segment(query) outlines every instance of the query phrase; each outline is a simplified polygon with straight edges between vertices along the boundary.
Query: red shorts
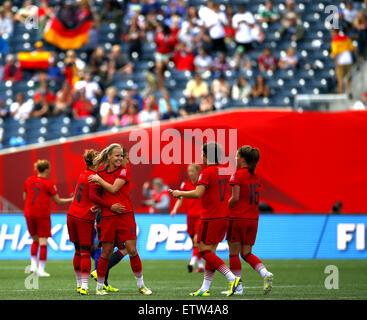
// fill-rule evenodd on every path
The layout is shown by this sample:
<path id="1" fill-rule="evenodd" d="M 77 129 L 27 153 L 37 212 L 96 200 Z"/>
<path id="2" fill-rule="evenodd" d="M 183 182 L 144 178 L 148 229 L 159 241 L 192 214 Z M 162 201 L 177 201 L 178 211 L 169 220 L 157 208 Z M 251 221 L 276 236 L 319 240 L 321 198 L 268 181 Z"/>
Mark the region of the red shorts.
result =
<path id="1" fill-rule="evenodd" d="M 205 244 L 209 245 L 213 244 L 217 244 L 223 241 L 228 225 L 228 219 L 226 218 L 219 218 L 221 219 L 205 220 L 200 220 L 198 230 L 198 234 L 197 243 L 202 242 Z"/>
<path id="2" fill-rule="evenodd" d="M 94 222 L 92 222 L 81 219 L 76 218 L 68 214 L 67 217 L 67 224 L 70 242 L 76 243 L 78 242 L 81 246 L 85 246 L 92 247 L 92 246 L 94 242 Z"/>
<path id="3" fill-rule="evenodd" d="M 191 236 L 189 237 L 194 237 L 194 235 L 198 233 L 198 229 L 200 220 L 200 216 L 192 216 L 188 215 L 187 218 L 187 234 Z"/>
<path id="4" fill-rule="evenodd" d="M 229 225 L 226 240 L 232 242 L 240 242 L 243 244 L 253 246 L 255 243 L 257 233 L 258 225 L 258 220 L 242 219 L 229 219 Z"/>
<path id="5" fill-rule="evenodd" d="M 33 236 L 37 235 L 40 238 L 46 238 L 51 237 L 51 221 L 50 217 L 44 218 L 36 217 L 28 216 L 30 217 L 26 217 L 26 221 L 28 229 L 30 235 Z"/>
<path id="6" fill-rule="evenodd" d="M 127 240 L 133 240 L 137 239 L 136 230 L 136 224 L 135 220 L 134 213 L 129 213 L 127 214 L 108 217 L 101 217 L 101 231 L 100 242 L 110 242 L 115 243 L 115 241 L 120 244 Z"/>

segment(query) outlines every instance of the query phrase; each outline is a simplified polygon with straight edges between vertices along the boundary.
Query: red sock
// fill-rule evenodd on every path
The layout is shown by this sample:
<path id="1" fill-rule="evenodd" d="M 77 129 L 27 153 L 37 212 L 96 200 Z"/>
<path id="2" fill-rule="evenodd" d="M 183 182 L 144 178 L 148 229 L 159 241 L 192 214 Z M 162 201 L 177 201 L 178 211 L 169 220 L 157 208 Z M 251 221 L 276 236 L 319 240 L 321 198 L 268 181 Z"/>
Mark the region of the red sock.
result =
<path id="1" fill-rule="evenodd" d="M 130 262 L 131 268 L 135 276 L 135 277 L 140 278 L 142 275 L 142 265 L 141 260 L 138 254 L 135 256 L 130 256 Z"/>
<path id="2" fill-rule="evenodd" d="M 199 251 L 200 256 L 207 262 L 205 263 L 210 265 L 207 267 L 213 269 L 217 270 L 224 275 L 226 275 L 231 272 L 221 259 L 216 255 L 210 251 L 209 250 Z"/>
<path id="3" fill-rule="evenodd" d="M 46 261 L 47 259 L 47 245 L 40 245 L 40 251 L 39 260 L 42 261 Z"/>
<path id="4" fill-rule="evenodd" d="M 248 254 L 248 255 L 244 257 L 244 260 L 251 265 L 251 267 L 257 271 L 258 271 L 261 266 L 263 266 L 260 259 L 256 256 L 251 253 Z"/>
<path id="5" fill-rule="evenodd" d="M 81 256 L 79 251 L 75 251 L 74 257 L 73 260 L 73 264 L 75 272 L 80 272 L 81 270 Z"/>
<path id="6" fill-rule="evenodd" d="M 97 281 L 101 283 L 105 282 L 104 281 L 105 276 L 107 271 L 108 265 L 108 261 L 110 260 L 101 256 L 98 262 L 97 269 Z"/>
<path id="7" fill-rule="evenodd" d="M 31 245 L 30 252 L 31 252 L 31 256 L 33 257 L 37 257 L 38 253 L 39 243 L 38 241 L 33 241 Z"/>
<path id="8" fill-rule="evenodd" d="M 81 272 L 85 274 L 86 272 L 89 276 L 91 269 L 91 265 L 90 252 L 83 252 L 82 256 L 81 254 L 81 259 L 80 268 Z"/>
<path id="9" fill-rule="evenodd" d="M 240 259 L 238 255 L 230 255 L 229 258 L 229 263 L 230 269 L 234 275 L 238 276 L 236 277 L 241 277 L 241 263 Z"/>
<path id="10" fill-rule="evenodd" d="M 196 256 L 196 257 L 200 258 L 199 254 L 199 250 L 198 247 L 194 247 L 193 250 L 192 256 Z"/>

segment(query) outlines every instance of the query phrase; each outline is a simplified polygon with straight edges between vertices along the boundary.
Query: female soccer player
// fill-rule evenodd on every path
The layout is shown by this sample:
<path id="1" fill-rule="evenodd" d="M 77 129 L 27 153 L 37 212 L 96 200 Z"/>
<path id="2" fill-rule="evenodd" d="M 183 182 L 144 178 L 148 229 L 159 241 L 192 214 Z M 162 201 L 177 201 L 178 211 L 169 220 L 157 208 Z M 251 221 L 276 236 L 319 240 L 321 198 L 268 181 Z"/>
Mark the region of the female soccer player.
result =
<path id="1" fill-rule="evenodd" d="M 201 200 L 197 199 L 187 199 L 185 200 L 187 219 L 187 232 L 191 239 L 193 243 L 193 251 L 191 259 L 188 265 L 188 271 L 192 272 L 196 262 L 198 263 L 198 267 L 194 272 L 203 272 L 204 267 L 201 258 L 199 254 L 199 249 L 197 243 L 197 238 L 198 226 L 200 219 L 200 213 L 202 209 Z M 200 165 L 196 164 L 190 164 L 187 169 L 189 179 L 183 182 L 180 187 L 180 191 L 188 191 L 195 190 L 201 169 Z M 180 208 L 184 202 L 182 198 L 179 198 L 176 202 L 172 211 L 171 212 L 171 216 L 175 216 L 177 212 Z"/>
<path id="2" fill-rule="evenodd" d="M 196 189 L 191 191 L 169 190 L 170 194 L 174 197 L 195 198 L 201 198 L 202 202 L 203 210 L 201 211 L 198 235 L 199 251 L 200 256 L 206 261 L 204 277 L 203 283 L 200 289 L 190 294 L 192 296 L 210 296 L 210 285 L 216 269 L 223 274 L 229 282 L 229 291 L 227 296 L 232 296 L 240 282 L 240 277 L 235 276 L 215 253 L 218 245 L 224 238 L 227 228 L 228 206 L 229 194 L 227 186 L 229 181 L 229 175 L 223 174 L 224 168 L 219 164 L 222 154 L 221 148 L 217 143 L 212 142 L 203 145 L 203 162 L 208 166 L 200 174 Z"/>
<path id="3" fill-rule="evenodd" d="M 95 212 L 100 208 L 91 200 L 90 193 L 90 189 L 94 187 L 88 182 L 88 176 L 96 174 L 97 169 L 94 165 L 93 162 L 98 153 L 97 151 L 91 149 L 84 152 L 84 160 L 86 164 L 86 168 L 80 175 L 77 184 L 73 201 L 70 206 L 67 215 L 67 224 L 70 241 L 74 243 L 75 248 L 75 252 L 73 260 L 73 264 L 76 276 L 77 286 L 77 292 L 83 295 L 88 295 L 88 281 L 91 268 L 91 261 L 90 256 L 91 250 L 94 240 L 94 228 Z M 111 206 L 111 211 L 120 213 L 124 210 L 119 203 L 116 203 Z M 97 202 L 107 206 L 102 199 L 98 199 Z"/>
<path id="4" fill-rule="evenodd" d="M 106 148 L 95 158 L 94 163 L 98 166 L 104 162 L 107 166 L 105 169 L 99 172 L 99 174 L 90 176 L 89 180 L 100 184 L 103 188 L 103 199 L 108 202 L 119 202 L 124 208 L 123 213 L 113 213 L 109 208 L 102 207 L 101 224 L 101 231 L 102 253 L 97 266 L 97 282 L 96 295 L 105 295 L 109 293 L 103 289 L 104 279 L 107 271 L 109 259 L 113 251 L 115 240 L 120 243 L 124 243 L 130 258 L 130 262 L 131 268 L 137 280 L 138 289 L 139 293 L 146 295 L 151 295 L 152 291 L 145 286 L 143 279 L 142 264 L 136 248 L 136 226 L 133 208 L 129 197 L 130 191 L 130 175 L 126 167 L 129 161 L 128 151 L 118 144 L 112 144 Z"/>
<path id="5" fill-rule="evenodd" d="M 37 175 L 29 177 L 25 182 L 23 190 L 23 198 L 25 201 L 25 206 L 24 213 L 29 233 L 33 240 L 31 247 L 31 272 L 37 272 L 40 277 L 50 277 L 49 273 L 45 272 L 45 268 L 47 257 L 47 240 L 51 235 L 51 217 L 50 198 L 54 199 L 54 202 L 60 205 L 69 204 L 74 198 L 61 198 L 59 197 L 56 185 L 48 179 L 51 170 L 49 160 L 38 160 L 34 165 Z M 39 261 L 38 271 L 37 269 L 37 257 L 39 248 L 40 248 Z"/>
<path id="6" fill-rule="evenodd" d="M 272 288 L 273 274 L 269 272 L 257 257 L 252 252 L 252 247 L 255 242 L 257 232 L 259 215 L 259 208 L 258 208 L 261 185 L 259 178 L 255 173 L 255 170 L 260 157 L 259 149 L 248 146 L 243 146 L 237 150 L 236 156 L 237 170 L 232 176 L 229 183 L 232 187 L 232 196 L 229 201 L 230 214 L 229 215 L 229 226 L 227 234 L 227 239 L 229 247 L 230 262 L 230 270 L 237 276 L 241 277 L 241 263 L 239 255 L 257 271 L 258 271 L 264 280 L 264 294 L 267 294 Z M 236 294 L 242 294 L 242 284 L 236 289 Z"/>

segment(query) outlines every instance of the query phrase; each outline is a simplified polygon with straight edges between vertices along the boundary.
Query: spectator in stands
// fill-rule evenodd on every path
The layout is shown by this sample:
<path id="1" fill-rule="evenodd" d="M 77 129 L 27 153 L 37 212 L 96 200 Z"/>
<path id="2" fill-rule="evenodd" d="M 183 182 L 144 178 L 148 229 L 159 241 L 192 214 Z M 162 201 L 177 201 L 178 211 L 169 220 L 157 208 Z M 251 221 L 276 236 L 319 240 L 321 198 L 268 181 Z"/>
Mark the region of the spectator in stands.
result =
<path id="1" fill-rule="evenodd" d="M 182 16 L 186 15 L 188 7 L 187 3 L 183 0 L 171 0 L 167 6 L 164 12 L 165 17 L 167 17 L 174 13 L 180 16 Z"/>
<path id="2" fill-rule="evenodd" d="M 143 43 L 145 40 L 145 34 L 142 29 L 139 25 L 138 20 L 138 16 L 136 15 L 134 16 L 133 16 L 128 27 L 125 37 L 125 41 L 127 41 L 129 45 L 128 53 L 130 58 L 130 60 L 133 56 L 133 52 L 137 53 L 139 57 L 141 56 L 142 52 L 142 47 Z"/>
<path id="3" fill-rule="evenodd" d="M 74 87 L 75 83 L 79 81 L 82 73 L 86 65 L 85 62 L 78 58 L 78 57 L 74 50 L 69 50 L 66 52 L 66 56 L 64 62 L 64 68 L 65 80 L 68 81 L 72 89 Z"/>
<path id="4" fill-rule="evenodd" d="M 95 100 L 100 96 L 102 95 L 102 91 L 98 83 L 92 79 L 92 75 L 90 71 L 85 71 L 83 76 L 83 80 L 79 80 L 75 85 L 74 87 L 75 91 L 85 90 L 85 95 L 87 100 L 91 101 Z"/>
<path id="5" fill-rule="evenodd" d="M 148 42 L 154 42 L 155 37 L 157 32 L 161 29 L 161 27 L 158 21 L 154 12 L 149 12 L 143 19 L 143 25 L 144 31 Z"/>
<path id="6" fill-rule="evenodd" d="M 188 81 L 186 86 L 185 93 L 186 97 L 194 97 L 195 99 L 199 99 L 204 96 L 206 96 L 209 92 L 208 84 L 204 81 L 199 73 L 196 73 L 194 77 L 195 78 Z"/>
<path id="7" fill-rule="evenodd" d="M 13 21 L 14 19 L 14 15 L 12 11 L 12 2 L 10 1 L 5 1 L 3 4 L 4 12 L 5 16 L 9 18 Z"/>
<path id="8" fill-rule="evenodd" d="M 200 26 L 199 24 L 199 33 L 197 37 L 195 37 L 195 47 L 199 49 L 199 48 L 203 48 L 206 52 L 211 53 L 212 49 L 212 41 L 209 35 L 209 33 L 208 31 L 202 23 Z"/>
<path id="9" fill-rule="evenodd" d="M 71 93 L 72 91 L 69 83 L 65 81 L 63 84 L 61 89 L 56 93 L 55 104 L 54 110 L 53 113 L 54 116 L 63 115 L 70 115 L 74 99 L 72 94 Z"/>
<path id="10" fill-rule="evenodd" d="M 120 75 L 125 74 L 132 74 L 133 70 L 133 65 L 121 51 L 121 49 L 119 45 L 113 45 L 111 51 L 109 55 L 108 70 L 108 81 L 112 81 L 113 77 L 116 73 Z"/>
<path id="11" fill-rule="evenodd" d="M 278 65 L 280 69 L 286 70 L 289 69 L 296 69 L 299 61 L 297 55 L 295 54 L 295 50 L 293 47 L 289 47 L 287 50 L 286 55 L 280 58 Z"/>
<path id="12" fill-rule="evenodd" d="M 178 33 L 178 37 L 179 41 L 187 44 L 188 46 L 195 47 L 195 40 L 199 35 L 200 31 L 200 27 L 197 24 L 197 19 L 193 18 L 188 18 L 188 19 L 182 22 L 182 25 L 180 30 Z"/>
<path id="13" fill-rule="evenodd" d="M 64 80 L 64 76 L 61 69 L 58 65 L 57 56 L 54 52 L 49 60 L 49 66 L 48 70 L 47 79 L 50 81 L 54 81 L 57 83 L 58 83 Z"/>
<path id="14" fill-rule="evenodd" d="M 101 125 L 106 127 L 110 127 L 117 126 L 119 125 L 120 121 L 119 117 L 115 114 L 113 112 L 112 108 L 109 108 L 107 113 L 105 116 L 101 118 Z"/>
<path id="15" fill-rule="evenodd" d="M 146 99 L 145 107 L 144 108 L 139 114 L 139 123 L 143 123 L 156 121 L 159 120 L 159 113 L 156 109 L 156 99 L 154 95 L 153 94 L 149 94 Z"/>
<path id="16" fill-rule="evenodd" d="M 9 54 L 6 58 L 6 63 L 3 70 L 3 80 L 6 81 L 10 81 L 14 83 L 17 82 L 21 81 L 23 78 L 23 74 L 22 70 L 18 64 L 17 64 L 14 56 Z"/>
<path id="17" fill-rule="evenodd" d="M 110 109 L 113 111 L 113 114 L 119 117 L 121 112 L 120 105 L 117 95 L 117 91 L 115 87 L 112 86 L 106 89 L 106 96 L 102 98 L 102 99 L 100 107 L 99 112 L 101 119 L 107 117 Z"/>
<path id="18" fill-rule="evenodd" d="M 250 98 L 252 92 L 252 88 L 250 84 L 249 84 L 244 76 L 240 76 L 235 84 L 232 88 L 232 92 L 231 96 L 233 100 L 248 99 Z"/>
<path id="19" fill-rule="evenodd" d="M 281 21 L 287 19 L 286 17 L 288 13 L 293 13 L 296 15 L 297 19 L 301 19 L 301 15 L 300 11 L 295 8 L 295 1 L 293 0 L 286 0 L 285 5 L 286 3 L 285 7 L 280 10 L 280 15 Z"/>
<path id="20" fill-rule="evenodd" d="M 348 26 L 348 29 L 352 29 L 354 20 L 355 20 L 358 14 L 358 10 L 354 7 L 353 1 L 348 1 L 345 3 L 345 7 L 346 8 L 342 9 L 342 12 L 344 19 L 346 22 Z"/>
<path id="21" fill-rule="evenodd" d="M 179 114 L 182 116 L 185 116 L 197 113 L 199 110 L 199 106 L 194 97 L 189 97 L 186 99 L 186 103 L 182 106 L 181 106 L 179 110 Z"/>
<path id="22" fill-rule="evenodd" d="M 35 108 L 34 106 L 34 111 L 38 111 L 42 110 L 42 112 L 47 109 L 48 110 L 44 114 L 50 115 L 53 111 L 53 109 L 55 101 L 55 97 L 54 93 L 50 89 L 47 82 L 41 82 L 40 85 L 39 90 L 35 92 L 34 98 Z"/>
<path id="23" fill-rule="evenodd" d="M 116 38 L 119 38 L 121 34 L 121 26 L 122 26 L 121 22 L 123 18 L 123 11 L 118 0 L 106 0 L 108 1 L 103 1 L 103 5 L 102 9 L 100 13 L 100 22 L 108 24 L 113 22 L 116 26 Z"/>
<path id="24" fill-rule="evenodd" d="M 221 73 L 217 79 L 213 80 L 212 84 L 211 85 L 211 94 L 213 95 L 214 99 L 214 104 L 216 109 L 220 109 L 223 107 L 223 103 L 224 99 L 228 99 L 230 96 L 230 86 L 228 82 L 226 80 L 224 73 Z"/>
<path id="25" fill-rule="evenodd" d="M 35 101 L 34 107 L 31 113 L 31 117 L 37 117 L 35 118 L 43 117 L 47 117 L 51 115 L 52 113 L 52 106 L 47 100 L 46 96 L 43 94 L 41 94 L 40 97 L 37 102 Z"/>
<path id="26" fill-rule="evenodd" d="M 151 12 L 155 14 L 162 13 L 161 7 L 159 1 L 155 0 L 143 0 L 142 11 L 140 12 L 144 15 L 145 15 Z"/>
<path id="27" fill-rule="evenodd" d="M 10 109 L 10 116 L 16 120 L 26 120 L 30 118 L 32 110 L 33 110 L 33 104 L 31 100 L 25 101 L 24 93 L 23 92 L 19 92 L 16 96 L 16 101 L 11 104 Z"/>
<path id="28" fill-rule="evenodd" d="M 353 22 L 353 26 L 355 30 L 357 33 L 358 48 L 358 52 L 361 57 L 365 57 L 366 56 L 367 46 L 367 17 L 364 11 L 360 10 L 357 15 Z"/>
<path id="29" fill-rule="evenodd" d="M 284 39 L 284 40 L 293 41 L 298 41 L 302 39 L 304 35 L 304 29 L 301 21 L 297 20 L 297 16 L 295 12 L 288 12 L 285 17 L 285 18 L 282 19 L 282 25 L 280 29 L 279 28 L 280 37 Z"/>
<path id="30" fill-rule="evenodd" d="M 78 91 L 76 95 L 76 100 L 73 105 L 72 108 L 72 112 L 74 120 L 75 119 L 81 119 L 94 116 L 93 115 L 93 104 L 87 99 L 86 94 L 86 90 L 84 89 L 85 90 L 81 89 L 83 90 Z M 103 122 L 103 117 L 102 120 Z"/>
<path id="31" fill-rule="evenodd" d="M 212 67 L 214 77 L 218 77 L 219 75 L 224 73 L 230 69 L 230 66 L 226 59 L 226 56 L 224 52 L 220 52 L 216 58 L 214 59 L 213 68 Z"/>
<path id="32" fill-rule="evenodd" d="M 195 71 L 202 74 L 203 73 L 206 71 L 211 71 L 213 63 L 213 61 L 212 57 L 208 55 L 204 48 L 199 48 L 198 50 L 198 54 L 195 58 L 194 61 Z"/>
<path id="33" fill-rule="evenodd" d="M 178 105 L 176 100 L 170 97 L 170 92 L 166 89 L 163 90 L 163 95 L 159 100 L 158 102 L 159 112 L 161 116 L 160 119 L 163 120 L 171 118 L 176 118 L 178 115 Z"/>
<path id="34" fill-rule="evenodd" d="M 277 64 L 277 60 L 276 58 L 272 53 L 270 48 L 265 48 L 262 55 L 259 57 L 258 61 L 258 65 L 259 69 L 261 72 L 265 72 L 270 70 L 274 72 L 276 70 Z"/>
<path id="35" fill-rule="evenodd" d="M 270 90 L 268 85 L 265 82 L 264 76 L 258 75 L 254 86 L 252 90 L 252 94 L 253 98 L 265 97 L 268 98 L 270 94 Z"/>
<path id="36" fill-rule="evenodd" d="M 136 101 L 137 106 L 139 111 L 142 110 L 143 106 L 143 100 L 142 96 L 139 91 L 139 88 L 137 84 L 133 84 L 130 91 L 131 95 L 131 98 L 135 101 Z"/>
<path id="37" fill-rule="evenodd" d="M 172 55 L 172 60 L 175 64 L 176 69 L 179 71 L 194 71 L 194 61 L 195 57 L 193 53 L 192 52 L 192 48 L 187 45 L 188 44 L 182 43 L 178 43 L 175 49 L 175 52 L 173 56 Z"/>
<path id="38" fill-rule="evenodd" d="M 252 13 L 246 10 L 244 6 L 240 5 L 237 13 L 233 16 L 233 20 L 232 25 L 236 32 L 235 36 L 235 40 L 237 47 L 241 46 L 244 47 L 246 53 L 253 50 L 253 38 L 250 25 L 255 24 L 255 19 Z"/>
<path id="39" fill-rule="evenodd" d="M 132 17 L 136 15 L 140 15 L 142 9 L 142 5 L 139 0 L 130 0 L 127 5 L 126 9 L 125 18 L 126 19 L 125 22 L 128 23 Z"/>
<path id="40" fill-rule="evenodd" d="M 245 48 L 243 46 L 239 46 L 236 50 L 233 58 L 230 62 L 231 68 L 237 71 L 239 71 L 243 72 L 252 69 L 252 65 L 251 61 L 249 57 L 245 52 Z"/>
<path id="41" fill-rule="evenodd" d="M 101 77 L 102 82 L 103 82 L 107 79 L 108 63 L 108 58 L 106 54 L 105 55 L 105 50 L 103 46 L 99 46 L 95 48 L 94 52 L 93 52 L 89 61 L 90 73 L 91 71 L 92 75 Z"/>
<path id="42" fill-rule="evenodd" d="M 234 14 L 232 5 L 227 5 L 226 8 L 225 13 L 227 21 L 227 23 L 224 27 L 225 33 L 225 39 L 226 43 L 231 44 L 233 41 L 234 43 L 234 38 L 236 33 L 235 29 L 233 27 L 233 16 Z"/>
<path id="43" fill-rule="evenodd" d="M 100 25 L 97 21 L 93 20 L 92 19 L 90 30 L 89 28 L 88 35 L 88 39 L 87 43 L 83 46 L 83 50 L 86 54 L 87 56 L 86 61 L 89 61 L 91 56 L 92 55 L 100 40 Z"/>
<path id="44" fill-rule="evenodd" d="M 13 23 L 12 19 L 8 16 L 6 16 L 4 7 L 2 5 L 0 8 L 0 34 L 1 36 L 5 36 L 5 39 L 7 39 L 12 35 L 13 31 Z"/>
<path id="45" fill-rule="evenodd" d="M 270 23 L 277 22 L 278 21 L 280 17 L 278 11 L 273 6 L 273 4 L 271 0 L 266 0 L 265 5 L 261 5 L 259 6 L 258 15 L 259 16 L 258 20 L 260 23 L 267 22 L 265 23 Z"/>
<path id="46" fill-rule="evenodd" d="M 138 108 L 136 104 L 133 103 L 129 105 L 127 109 L 127 112 L 123 114 L 121 118 L 120 125 L 123 127 L 133 125 L 137 125 L 139 122 L 139 112 Z"/>
<path id="47" fill-rule="evenodd" d="M 17 12 L 14 17 L 14 21 L 19 22 L 23 24 L 26 22 L 27 18 L 33 17 L 31 18 L 36 18 L 38 13 L 38 8 L 34 5 L 32 0 L 25 0 L 22 7 Z"/>
<path id="48" fill-rule="evenodd" d="M 164 185 L 163 181 L 159 178 L 155 178 L 152 182 L 152 189 L 149 189 L 150 182 L 145 182 L 143 185 L 143 196 L 148 199 L 143 202 L 144 206 L 149 206 L 149 214 L 158 213 L 168 213 L 170 206 L 170 197 L 168 193 L 168 187 Z"/>
<path id="49" fill-rule="evenodd" d="M 199 111 L 203 113 L 213 111 L 215 110 L 214 99 L 213 95 L 209 94 L 207 95 L 201 99 L 199 106 Z"/>
<path id="50" fill-rule="evenodd" d="M 3 98 L 0 97 L 0 119 L 5 119 L 8 115 L 9 112 L 7 107 Z"/>
<path id="51" fill-rule="evenodd" d="M 352 110 L 367 110 L 367 91 L 365 92 L 363 92 L 362 95 L 361 100 L 356 101 L 352 107 Z"/>
<path id="52" fill-rule="evenodd" d="M 251 34 L 253 42 L 256 43 L 262 43 L 265 39 L 265 34 L 261 27 L 257 24 L 256 25 L 255 20 L 251 20 L 249 24 Z"/>
<path id="53" fill-rule="evenodd" d="M 203 6 L 199 11 L 199 18 L 202 20 L 205 27 L 209 32 L 209 35 L 211 39 L 211 54 L 219 51 L 226 52 L 225 37 L 225 32 L 224 28 L 228 23 L 225 13 L 220 11 L 220 5 L 210 0 L 207 2 L 207 6 Z"/>
<path id="54" fill-rule="evenodd" d="M 339 93 L 344 93 L 344 79 L 349 73 L 353 65 L 354 61 L 353 54 L 355 54 L 356 50 L 350 38 L 344 34 L 338 29 L 334 29 L 330 31 L 332 36 L 331 45 L 331 51 L 330 55 L 335 61 L 336 74 L 338 85 Z M 350 74 L 347 83 L 347 87 L 349 94 L 350 98 L 352 97 L 351 86 L 352 83 Z"/>
<path id="55" fill-rule="evenodd" d="M 0 65 L 2 65 L 4 60 L 5 60 L 6 53 L 8 52 L 9 48 L 8 42 L 1 34 L 0 36 Z M 1 72 L 2 70 L 2 68 L 0 68 Z"/>
<path id="56" fill-rule="evenodd" d="M 164 89 L 164 71 L 168 65 L 168 63 L 172 56 L 174 52 L 175 48 L 177 44 L 177 33 L 171 31 L 171 30 L 167 25 L 163 25 L 157 33 L 155 39 L 156 46 L 157 46 L 155 54 L 156 72 L 159 89 Z"/>

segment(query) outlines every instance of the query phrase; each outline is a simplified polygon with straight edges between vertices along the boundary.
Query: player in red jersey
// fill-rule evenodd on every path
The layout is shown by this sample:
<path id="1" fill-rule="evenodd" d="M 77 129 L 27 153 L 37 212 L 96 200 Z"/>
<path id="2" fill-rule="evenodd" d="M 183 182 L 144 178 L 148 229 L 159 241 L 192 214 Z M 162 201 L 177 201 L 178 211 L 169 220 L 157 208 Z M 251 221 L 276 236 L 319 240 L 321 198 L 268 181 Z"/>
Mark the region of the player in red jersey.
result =
<path id="1" fill-rule="evenodd" d="M 113 251 L 115 240 L 119 243 L 124 243 L 130 258 L 130 262 L 131 268 L 137 280 L 138 292 L 147 295 L 151 295 L 152 291 L 145 286 L 143 279 L 142 264 L 136 246 L 136 225 L 133 208 L 130 199 L 130 177 L 127 165 L 129 161 L 129 156 L 127 150 L 118 144 L 111 144 L 100 153 L 95 160 L 95 164 L 98 166 L 103 163 L 108 166 L 96 175 L 89 176 L 89 180 L 100 184 L 103 188 L 102 198 L 107 202 L 112 203 L 120 203 L 124 208 L 123 213 L 114 213 L 108 208 L 102 206 L 101 225 L 101 233 L 100 240 L 102 243 L 102 253 L 97 266 L 97 285 L 96 294 L 101 296 L 109 293 L 103 289 L 104 279 L 107 271 L 109 259 Z"/>
<path id="2" fill-rule="evenodd" d="M 94 187 L 88 180 L 89 176 L 96 174 L 97 169 L 94 165 L 93 162 L 98 153 L 96 150 L 85 150 L 84 157 L 86 168 L 80 175 L 77 184 L 73 201 L 70 206 L 67 215 L 67 224 L 70 241 L 74 243 L 75 251 L 73 261 L 74 270 L 76 275 L 77 287 L 77 292 L 83 295 L 88 295 L 88 281 L 91 268 L 91 262 L 90 255 L 94 240 L 94 227 L 95 213 L 99 208 L 92 200 L 90 189 Z M 124 210 L 121 205 L 117 203 L 111 206 L 111 210 L 120 213 Z M 101 203 L 102 199 L 99 199 L 98 203 Z M 103 204 L 107 206 L 109 204 Z"/>
<path id="3" fill-rule="evenodd" d="M 204 266 L 201 258 L 199 254 L 199 250 L 197 242 L 197 237 L 198 227 L 200 220 L 200 213 L 202 209 L 201 201 L 198 199 L 185 199 L 179 198 L 176 202 L 171 212 L 171 216 L 175 216 L 177 212 L 181 207 L 184 202 L 186 206 L 187 222 L 187 232 L 191 239 L 193 243 L 193 251 L 191 259 L 188 265 L 188 271 L 192 272 L 196 262 L 198 263 L 198 267 L 194 272 L 203 272 Z M 195 190 L 201 169 L 200 165 L 196 164 L 190 164 L 187 169 L 189 179 L 183 182 L 180 187 L 180 191 L 188 191 Z"/>
<path id="4" fill-rule="evenodd" d="M 259 210 L 258 206 L 259 202 L 260 192 L 262 185 L 258 176 L 255 172 L 256 167 L 260 157 L 259 149 L 248 146 L 243 146 L 237 150 L 236 158 L 237 168 L 235 173 L 231 176 L 230 183 L 232 187 L 232 196 L 229 201 L 229 206 L 230 210 L 229 217 L 229 225 L 227 235 L 227 239 L 229 247 L 230 263 L 230 270 L 237 276 L 241 277 L 241 263 L 239 255 L 257 271 L 258 271 L 264 280 L 264 294 L 267 294 L 272 288 L 273 274 L 267 270 L 260 260 L 252 252 L 252 246 L 254 245 L 257 233 L 259 214 Z M 242 294 L 242 284 L 236 289 L 236 294 Z"/>
<path id="5" fill-rule="evenodd" d="M 204 277 L 203 283 L 200 289 L 190 294 L 192 296 L 210 296 L 210 285 L 216 270 L 223 274 L 229 282 L 229 291 L 227 295 L 231 296 L 235 291 L 240 282 L 240 277 L 236 277 L 224 263 L 215 253 L 218 245 L 224 238 L 227 229 L 228 209 L 228 201 L 230 196 L 228 189 L 229 175 L 223 174 L 225 170 L 223 166 L 219 165 L 222 155 L 222 151 L 220 146 L 213 142 L 211 142 L 203 145 L 203 161 L 207 166 L 200 174 L 196 189 L 192 191 L 169 190 L 170 194 L 174 197 L 193 198 L 201 198 L 203 210 L 201 211 L 198 232 L 199 254 L 206 261 Z"/>
<path id="6" fill-rule="evenodd" d="M 29 233 L 33 240 L 31 247 L 31 272 L 37 272 L 40 277 L 49 277 L 50 275 L 45 271 L 45 267 L 47 259 L 47 240 L 51 235 L 51 218 L 50 197 L 59 205 L 69 204 L 74 198 L 61 198 L 59 197 L 56 185 L 48 179 L 50 172 L 50 163 L 46 160 L 38 160 L 34 165 L 37 175 L 29 177 L 25 182 L 23 190 L 23 198 L 25 201 L 25 206 L 24 213 Z M 37 271 L 37 261 L 38 249 L 40 249 L 39 260 L 39 265 Z"/>

